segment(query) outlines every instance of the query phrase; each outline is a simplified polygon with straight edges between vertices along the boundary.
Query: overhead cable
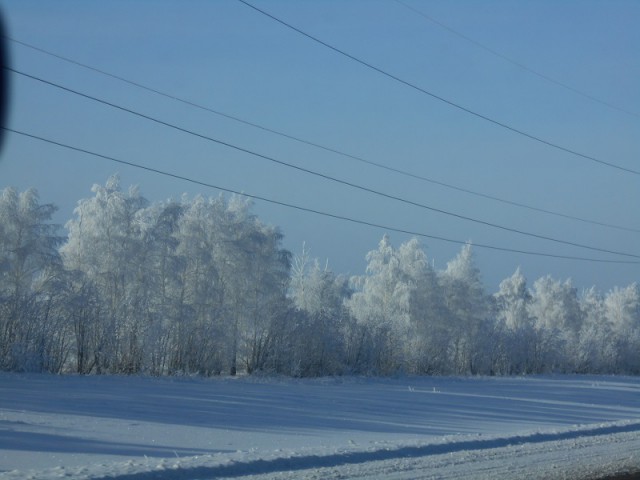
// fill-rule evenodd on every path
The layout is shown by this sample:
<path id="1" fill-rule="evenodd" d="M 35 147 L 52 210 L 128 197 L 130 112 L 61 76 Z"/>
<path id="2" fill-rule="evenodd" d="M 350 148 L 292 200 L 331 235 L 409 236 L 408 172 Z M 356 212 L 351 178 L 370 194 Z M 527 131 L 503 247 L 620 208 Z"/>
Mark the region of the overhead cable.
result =
<path id="1" fill-rule="evenodd" d="M 386 193 L 293 164 L 248 149 L 240 146 L 199 133 L 113 103 L 78 91 L 30 74 L 22 72 L 10 67 L 4 67 L 11 72 L 42 83 L 130 114 L 169 128 L 257 157 L 282 166 L 300 171 L 323 179 L 378 196 L 407 204 L 455 218 L 514 233 L 535 238 L 589 250 L 636 258 L 640 258 L 640 255 L 591 246 L 512 228 L 441 209 Z"/>
<path id="2" fill-rule="evenodd" d="M 314 209 L 257 195 L 247 193 L 221 186 L 151 167 L 105 155 L 82 148 L 73 146 L 37 135 L 4 126 L 0 126 L 4 130 L 19 135 L 105 160 L 139 169 L 175 179 L 260 201 L 300 211 L 379 229 L 460 245 L 465 245 L 469 242 L 389 226 Z M 640 261 L 602 259 L 565 255 L 523 250 L 478 243 L 472 243 L 474 247 L 509 253 L 596 263 L 640 265 Z"/>
<path id="3" fill-rule="evenodd" d="M 640 229 L 603 222 L 538 207 L 461 187 L 377 162 L 308 140 L 279 131 L 200 104 L 156 89 L 75 60 L 10 37 L 5 37 L 12 42 L 75 65 L 141 89 L 178 102 L 228 119 L 246 125 L 310 146 L 356 161 L 378 168 L 411 178 L 471 195 L 528 210 L 607 228 L 631 232 L 640 233 Z"/>
<path id="4" fill-rule="evenodd" d="M 602 160 L 590 155 L 584 154 L 572 149 L 534 135 L 475 111 L 451 100 L 447 99 L 399 77 L 340 49 L 324 41 L 317 38 L 244 0 L 236 0 L 241 3 L 288 28 L 329 49 L 378 73 L 397 82 L 457 109 L 507 130 L 537 142 L 580 158 L 594 162 L 605 166 L 636 175 L 640 175 L 640 171 L 629 168 Z"/>
<path id="5" fill-rule="evenodd" d="M 409 10 L 455 35 L 497 57 L 527 72 L 592 101 L 623 113 L 636 117 L 640 117 L 640 114 L 620 107 L 589 94 L 540 72 L 518 61 L 511 58 L 488 46 L 456 30 L 431 16 L 401 0 L 393 0 Z"/>

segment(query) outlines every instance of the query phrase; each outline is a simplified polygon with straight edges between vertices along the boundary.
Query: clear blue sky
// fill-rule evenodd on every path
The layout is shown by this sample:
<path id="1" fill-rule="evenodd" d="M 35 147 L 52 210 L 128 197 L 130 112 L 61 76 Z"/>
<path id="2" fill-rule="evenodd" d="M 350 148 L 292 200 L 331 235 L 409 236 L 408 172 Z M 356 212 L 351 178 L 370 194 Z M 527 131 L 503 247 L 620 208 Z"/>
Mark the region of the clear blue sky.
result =
<path id="1" fill-rule="evenodd" d="M 533 141 L 472 116 L 370 70 L 290 30 L 237 1 L 2 1 L 10 37 L 242 119 L 376 162 L 470 190 L 566 214 L 640 230 L 640 176 L 597 164 Z M 314 36 L 415 85 L 479 113 L 546 140 L 620 166 L 640 171 L 640 1 L 415 1 L 273 1 L 255 0 L 255 5 Z M 519 235 L 371 195 L 172 130 L 14 74 L 10 127 L 85 149 L 229 188 L 339 215 L 441 237 L 524 250 L 603 259 L 628 259 Z M 10 42 L 14 68 L 265 155 L 442 210 L 541 235 L 640 255 L 640 233 L 598 226 L 518 208 L 381 170 L 169 100 Z M 9 134 L 0 164 L 0 186 L 37 187 L 42 201 L 58 204 L 61 224 L 70 218 L 76 201 L 91 195 L 90 187 L 119 171 L 124 188 L 136 183 L 150 201 L 190 194 L 218 195 L 217 191 L 111 163 Z M 367 252 L 375 247 L 385 231 L 257 202 L 254 210 L 264 221 L 282 227 L 287 249 L 299 251 L 303 241 L 338 273 L 362 274 Z M 572 279 L 578 288 L 594 285 L 603 290 L 640 280 L 640 265 L 612 265 L 520 255 L 476 248 L 478 263 L 490 292 L 519 265 L 530 282 L 545 274 Z M 407 5 L 515 61 L 629 113 L 599 103 L 554 84 L 492 54 L 414 12 Z M 423 238 L 428 257 L 441 269 L 458 251 L 460 246 Z M 390 232 L 397 246 L 409 236 Z"/>

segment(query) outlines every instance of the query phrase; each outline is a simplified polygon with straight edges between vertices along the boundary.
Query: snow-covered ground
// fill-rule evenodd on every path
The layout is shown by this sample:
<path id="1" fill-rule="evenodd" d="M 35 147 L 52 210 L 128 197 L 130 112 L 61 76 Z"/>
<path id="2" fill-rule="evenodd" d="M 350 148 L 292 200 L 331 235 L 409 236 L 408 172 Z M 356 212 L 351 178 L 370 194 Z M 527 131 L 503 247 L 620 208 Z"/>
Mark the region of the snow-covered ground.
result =
<path id="1" fill-rule="evenodd" d="M 0 479 L 50 478 L 197 479 L 250 477 L 255 479 L 302 478 L 595 478 L 608 474 L 640 468 L 640 378 L 601 376 L 556 376 L 517 378 L 415 378 L 377 379 L 349 378 L 306 380 L 245 378 L 229 379 L 49 376 L 41 375 L 0 374 Z"/>

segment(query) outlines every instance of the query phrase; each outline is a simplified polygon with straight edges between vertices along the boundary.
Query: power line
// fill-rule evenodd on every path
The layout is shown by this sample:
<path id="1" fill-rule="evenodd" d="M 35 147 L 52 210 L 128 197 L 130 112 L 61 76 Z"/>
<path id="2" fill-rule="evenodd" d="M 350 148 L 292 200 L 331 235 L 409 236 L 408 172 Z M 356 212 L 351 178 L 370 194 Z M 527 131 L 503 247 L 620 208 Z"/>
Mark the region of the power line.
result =
<path id="1" fill-rule="evenodd" d="M 591 246 L 524 231 L 481 220 L 430 206 L 389 194 L 296 165 L 217 139 L 170 123 L 133 110 L 52 82 L 17 70 L 10 67 L 5 67 L 8 71 L 96 102 L 173 129 L 259 158 L 321 178 L 375 195 L 407 204 L 445 215 L 480 224 L 486 226 L 522 235 L 589 250 L 636 258 L 640 258 L 639 255 Z"/>
<path id="2" fill-rule="evenodd" d="M 401 0 L 393 0 L 397 3 L 401 5 L 427 20 L 472 44 L 509 63 L 527 72 L 574 93 L 590 100 L 618 111 L 636 117 L 640 117 L 640 114 L 620 107 L 589 94 L 540 72 L 539 72 L 516 60 L 515 60 L 456 30 L 418 9 L 408 4 Z"/>
<path id="3" fill-rule="evenodd" d="M 534 141 L 581 158 L 622 171 L 636 175 L 640 175 L 640 171 L 614 164 L 560 145 L 524 131 L 470 109 L 427 90 L 371 64 L 307 33 L 300 29 L 261 9 L 244 0 L 237 0 L 241 3 L 288 28 L 327 48 L 384 76 L 464 112 Z"/>
<path id="4" fill-rule="evenodd" d="M 70 150 L 112 162 L 128 166 L 197 185 L 206 187 L 284 207 L 348 222 L 394 232 L 461 245 L 465 245 L 469 242 L 403 229 L 397 228 L 309 208 L 257 195 L 250 194 L 166 171 L 119 159 L 91 151 L 83 148 L 77 147 L 29 133 L 4 126 L 0 126 L 0 128 L 12 133 Z M 486 244 L 472 243 L 475 247 L 510 253 L 553 258 L 598 263 L 621 264 L 640 264 L 639 261 L 598 259 L 583 257 L 553 254 L 515 249 Z"/>
<path id="5" fill-rule="evenodd" d="M 141 89 L 187 105 L 282 137 L 332 153 L 378 168 L 411 178 L 486 199 L 513 206 L 584 223 L 630 232 L 640 233 L 639 229 L 593 220 L 533 206 L 461 187 L 376 162 L 304 139 L 243 119 L 156 89 L 69 58 L 13 38 L 4 36 L 6 39 L 15 43 L 61 60 L 114 79 Z"/>

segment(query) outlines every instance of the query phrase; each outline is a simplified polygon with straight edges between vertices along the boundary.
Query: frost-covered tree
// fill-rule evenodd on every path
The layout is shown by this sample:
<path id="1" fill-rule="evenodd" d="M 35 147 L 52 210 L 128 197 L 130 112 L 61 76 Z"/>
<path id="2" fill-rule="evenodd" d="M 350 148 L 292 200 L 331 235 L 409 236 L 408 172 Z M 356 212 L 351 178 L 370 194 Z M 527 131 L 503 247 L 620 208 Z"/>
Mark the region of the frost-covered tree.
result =
<path id="1" fill-rule="evenodd" d="M 239 258 L 236 285 L 237 290 L 234 294 L 237 315 L 235 319 L 239 326 L 236 335 L 238 349 L 235 353 L 236 357 L 241 359 L 243 368 L 250 373 L 257 370 L 273 370 L 279 362 L 274 362 L 274 358 L 280 356 L 279 347 L 283 345 L 280 335 L 284 333 L 283 326 L 276 320 L 284 315 L 287 307 L 286 295 L 288 288 L 290 265 L 290 253 L 281 247 L 283 236 L 279 229 L 263 224 L 256 216 L 249 214 L 250 202 L 239 198 L 229 204 L 230 212 L 234 217 L 234 221 L 245 223 L 242 229 L 237 223 L 231 230 L 236 236 L 234 244 L 238 250 L 235 258 Z"/>
<path id="2" fill-rule="evenodd" d="M 530 314 L 535 318 L 537 335 L 535 346 L 535 359 L 536 371 L 549 371 L 565 369 L 571 358 L 575 358 L 579 332 L 582 326 L 582 314 L 576 290 L 570 280 L 563 282 L 555 280 L 548 275 L 537 280 L 533 285 L 532 300 L 529 310 Z"/>
<path id="3" fill-rule="evenodd" d="M 103 305 L 96 285 L 82 271 L 76 270 L 66 273 L 69 279 L 66 300 L 69 320 L 71 324 L 73 350 L 74 354 L 72 371 L 81 374 L 88 374 L 101 367 L 99 351 L 99 347 L 103 342 Z"/>
<path id="4" fill-rule="evenodd" d="M 144 315 L 144 282 L 149 278 L 145 271 L 146 251 L 143 246 L 138 215 L 147 204 L 136 188 L 131 188 L 127 194 L 121 191 L 118 176 L 112 176 L 104 186 L 95 184 L 92 189 L 94 196 L 80 201 L 74 212 L 75 217 L 67 223 L 68 239 L 61 249 L 67 270 L 82 272 L 99 293 L 103 315 L 100 325 L 99 342 L 93 349 L 95 367 L 98 371 L 134 373 L 142 368 L 142 348 L 146 325 Z"/>
<path id="5" fill-rule="evenodd" d="M 624 288 L 616 287 L 606 295 L 605 302 L 607 317 L 617 331 L 624 332 L 628 332 L 640 328 L 640 287 L 636 282 Z"/>
<path id="6" fill-rule="evenodd" d="M 294 256 L 291 280 L 291 294 L 295 307 L 314 315 L 320 314 L 332 317 L 338 317 L 342 315 L 344 308 L 344 300 L 350 295 L 347 280 L 344 276 L 334 274 L 328 265 L 328 261 L 322 267 L 318 259 L 311 259 L 308 250 L 303 246 L 302 254 Z"/>
<path id="7" fill-rule="evenodd" d="M 171 338 L 172 352 L 169 362 L 170 372 L 195 372 L 208 375 L 219 373 L 228 368 L 228 339 L 225 332 L 225 284 L 222 271 L 222 266 L 218 257 L 223 233 L 218 226 L 226 209 L 226 203 L 222 197 L 207 199 L 199 195 L 190 201 L 185 197 L 182 201 L 181 214 L 177 221 L 175 254 L 177 258 L 175 264 L 176 282 L 172 289 L 168 292 L 172 309 L 176 317 L 172 325 Z"/>
<path id="8" fill-rule="evenodd" d="M 450 356 L 452 367 L 456 373 L 478 373 L 487 369 L 488 347 L 487 340 L 491 326 L 488 321 L 490 310 L 490 301 L 485 292 L 478 267 L 476 266 L 471 245 L 467 244 L 463 247 L 458 255 L 447 264 L 447 268 L 440 273 L 440 282 L 443 289 L 448 322 L 452 337 Z"/>
<path id="9" fill-rule="evenodd" d="M 352 281 L 355 291 L 347 303 L 350 312 L 361 326 L 361 337 L 353 350 L 357 352 L 354 361 L 381 373 L 390 373 L 403 367 L 405 360 L 405 347 L 411 325 L 410 314 L 410 287 L 403 273 L 398 252 L 391 244 L 389 237 L 385 235 L 380 242 L 377 249 L 369 252 L 366 257 L 368 262 L 365 276 L 353 277 Z M 359 368 L 358 364 L 353 367 Z"/>
<path id="10" fill-rule="evenodd" d="M 430 265 L 424 251 L 416 239 L 409 240 L 396 249 L 391 245 L 389 237 L 385 235 L 379 244 L 378 248 L 367 255 L 367 275 L 351 279 L 356 291 L 346 303 L 357 324 L 349 340 L 350 362 L 356 370 L 366 364 L 375 371 L 389 372 L 399 369 L 415 373 L 441 372 L 448 366 L 449 360 L 448 348 L 452 338 L 442 288 L 438 281 L 437 274 Z"/>
<path id="11" fill-rule="evenodd" d="M 177 346 L 174 340 L 175 327 L 182 321 L 181 296 L 183 285 L 181 274 L 186 260 L 178 254 L 178 241 L 179 221 L 184 211 L 183 205 L 173 200 L 155 204 L 141 210 L 138 214 L 141 238 L 144 254 L 144 277 L 141 292 L 144 299 L 142 312 L 146 320 L 145 335 L 143 339 L 143 361 L 146 371 L 155 375 L 165 374 L 171 372 L 171 361 Z"/>
<path id="12" fill-rule="evenodd" d="M 344 303 L 351 293 L 345 276 L 337 276 L 328 268 L 328 261 L 323 268 L 317 259 L 311 259 L 308 251 L 304 245 L 301 254 L 294 257 L 292 272 L 291 297 L 297 312 L 293 341 L 295 346 L 293 359 L 293 374 L 303 376 L 311 376 L 341 374 L 346 368 L 346 341 L 350 336 L 352 324 Z"/>
<path id="13" fill-rule="evenodd" d="M 576 289 L 573 286 L 571 280 L 567 280 L 563 282 L 555 280 L 548 275 L 539 279 L 534 283 L 533 290 L 533 303 L 531 310 L 539 326 L 548 329 L 556 329 L 573 332 L 577 332 L 581 328 L 582 318 Z"/>
<path id="14" fill-rule="evenodd" d="M 504 322 L 506 327 L 512 330 L 517 330 L 530 325 L 532 320 L 527 310 L 527 306 L 532 298 L 530 292 L 528 291 L 526 279 L 518 268 L 511 277 L 502 281 L 499 286 L 499 291 L 494 296 L 498 313 L 498 318 Z"/>
<path id="15" fill-rule="evenodd" d="M 604 297 L 593 287 L 583 293 L 580 299 L 580 306 L 584 316 L 576 350 L 576 355 L 573 361 L 576 371 L 583 373 L 602 373 L 614 371 L 618 356 L 611 324 L 607 318 L 607 314 Z"/>
<path id="16" fill-rule="evenodd" d="M 450 339 L 443 293 L 436 274 L 418 240 L 414 238 L 402 244 L 398 250 L 398 255 L 403 276 L 409 290 L 409 308 L 410 326 L 405 346 L 409 370 L 416 373 L 428 373 L 445 371 L 447 363 L 447 349 Z"/>
<path id="17" fill-rule="evenodd" d="M 605 302 L 606 316 L 609 321 L 616 340 L 616 350 L 618 354 L 617 362 L 617 370 L 635 374 L 640 373 L 640 287 L 634 283 L 625 288 L 615 288 L 606 295 Z"/>
<path id="18" fill-rule="evenodd" d="M 529 307 L 532 297 L 527 287 L 526 279 L 518 267 L 513 275 L 500 283 L 499 290 L 494 296 L 496 313 L 496 327 L 500 334 L 500 340 L 497 345 L 499 349 L 495 370 L 502 373 L 531 373 L 534 368 L 530 360 L 536 355 L 533 349 L 536 339 L 536 333 L 533 319 L 529 312 Z"/>
<path id="19" fill-rule="evenodd" d="M 64 288 L 62 279 L 60 258 L 57 249 L 62 239 L 58 234 L 58 226 L 50 223 L 55 207 L 50 204 L 40 204 L 37 191 L 33 188 L 20 193 L 11 187 L 0 192 L 0 368 L 16 370 L 42 370 L 59 371 L 65 362 L 67 325 L 59 309 Z"/>
<path id="20" fill-rule="evenodd" d="M 292 263 L 290 285 L 290 296 L 295 307 L 299 310 L 306 310 L 304 311 L 314 310 L 322 306 L 318 304 L 319 300 L 316 294 L 312 293 L 309 284 L 309 270 L 319 263 L 317 259 L 312 259 L 308 248 L 303 241 L 302 249 L 300 253 L 293 256 Z"/>

